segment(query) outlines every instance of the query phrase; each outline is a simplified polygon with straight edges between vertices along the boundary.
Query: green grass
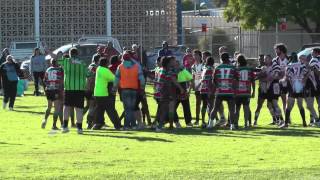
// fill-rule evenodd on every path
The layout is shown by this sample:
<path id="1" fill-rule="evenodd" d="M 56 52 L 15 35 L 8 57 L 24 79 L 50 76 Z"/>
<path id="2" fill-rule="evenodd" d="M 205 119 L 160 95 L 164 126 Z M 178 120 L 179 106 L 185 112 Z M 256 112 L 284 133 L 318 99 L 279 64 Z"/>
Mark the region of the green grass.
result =
<path id="1" fill-rule="evenodd" d="M 111 129 L 102 131 L 85 131 L 84 135 L 77 135 L 74 129 L 68 134 L 50 133 L 51 117 L 46 130 L 41 130 L 40 125 L 46 105 L 46 99 L 42 97 L 35 97 L 28 95 L 16 101 L 15 112 L 0 110 L 0 155 L 0 179 L 319 179 L 320 175 L 319 140 L 320 128 L 302 128 L 300 116 L 296 107 L 292 113 L 293 127 L 287 130 L 283 130 L 267 125 L 270 121 L 270 117 L 266 108 L 263 109 L 259 120 L 260 126 L 251 130 L 230 131 L 221 129 L 212 131 L 202 130 L 198 128 L 186 128 L 172 131 L 168 130 L 162 133 L 156 133 L 149 130 L 141 131 L 115 131 Z M 149 96 L 150 111 L 154 115 L 156 110 L 154 100 Z M 256 106 L 256 99 L 251 102 L 252 112 Z M 191 107 L 194 116 L 194 98 L 192 97 Z M 121 104 L 117 102 L 118 111 L 122 112 Z M 243 126 L 243 114 L 241 114 L 240 121 Z M 181 116 L 181 108 L 178 112 Z M 110 121 L 106 122 L 111 125 Z"/>

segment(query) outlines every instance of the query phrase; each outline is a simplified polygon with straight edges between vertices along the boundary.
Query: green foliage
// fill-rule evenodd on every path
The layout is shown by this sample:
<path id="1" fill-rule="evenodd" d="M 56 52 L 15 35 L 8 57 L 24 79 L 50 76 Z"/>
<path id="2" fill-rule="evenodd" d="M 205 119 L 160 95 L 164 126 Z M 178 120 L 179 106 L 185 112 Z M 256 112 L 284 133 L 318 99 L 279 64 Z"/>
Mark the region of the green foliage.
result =
<path id="1" fill-rule="evenodd" d="M 183 0 L 182 3 L 182 7 L 183 11 L 190 11 L 194 9 L 194 4 L 192 0 Z"/>
<path id="2" fill-rule="evenodd" d="M 46 97 L 31 97 L 32 88 L 25 97 L 18 98 L 14 112 L 7 111 L 0 109 L 0 119 L 1 123 L 0 134 L 0 179 L 131 179 L 245 179 L 319 179 L 320 175 L 319 168 L 320 163 L 319 154 L 319 145 L 320 129 L 314 128 L 302 128 L 298 109 L 295 107 L 291 115 L 293 127 L 287 130 L 281 130 L 268 124 L 271 118 L 265 106 L 262 110 L 259 120 L 259 127 L 249 130 L 232 131 L 221 129 L 209 131 L 198 128 L 186 128 L 172 131 L 168 130 L 162 133 L 156 133 L 150 130 L 140 131 L 115 131 L 111 129 L 98 131 L 85 131 L 83 135 L 77 135 L 74 128 L 69 134 L 54 133 L 50 131 L 53 116 L 50 116 L 46 129 L 42 130 L 40 126 L 46 106 Z M 154 116 L 157 106 L 152 97 L 147 94 L 150 112 Z M 191 98 L 191 104 L 193 116 L 195 115 L 195 99 L 192 93 Z M 251 103 L 252 113 L 256 108 L 256 99 L 252 99 Z M 121 103 L 117 97 L 117 109 L 121 114 L 122 110 Z M 240 113 L 240 125 L 243 126 L 243 114 Z M 183 118 L 182 108 L 179 106 L 179 116 Z M 151 93 L 153 88 L 149 86 L 147 91 Z M 107 124 L 112 125 L 106 115 Z M 182 118 L 180 122 L 184 125 Z M 310 117 L 307 112 L 306 117 Z"/>
<path id="3" fill-rule="evenodd" d="M 224 13 L 225 18 L 229 21 L 234 21 L 232 20 L 240 21 L 242 27 L 249 29 L 266 29 L 271 26 L 274 26 L 277 21 L 281 18 L 287 18 L 287 20 L 291 21 L 301 26 L 306 32 L 311 33 L 320 33 L 320 4 L 319 0 L 310 0 L 306 1 L 298 0 L 269 0 L 265 1 L 261 0 L 229 0 L 227 7 Z"/>

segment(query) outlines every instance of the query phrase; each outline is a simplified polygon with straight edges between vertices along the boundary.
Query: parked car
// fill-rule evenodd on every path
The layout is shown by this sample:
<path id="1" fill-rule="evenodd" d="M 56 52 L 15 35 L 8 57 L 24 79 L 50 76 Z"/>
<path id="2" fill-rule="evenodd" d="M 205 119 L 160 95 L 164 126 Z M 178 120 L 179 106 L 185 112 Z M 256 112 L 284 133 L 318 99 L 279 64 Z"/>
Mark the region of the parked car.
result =
<path id="1" fill-rule="evenodd" d="M 301 51 L 305 50 L 303 49 L 312 48 L 319 47 L 320 45 L 320 43 L 314 43 L 310 44 L 306 44 L 302 46 Z"/>
<path id="2" fill-rule="evenodd" d="M 158 57 L 158 52 L 163 48 L 161 47 L 155 47 L 151 52 L 147 52 L 147 60 L 148 58 L 147 67 L 149 69 L 154 69 L 155 67 L 155 63 Z M 177 45 L 179 46 L 169 46 L 169 50 L 171 50 L 173 54 L 173 56 L 175 56 L 178 61 L 182 64 L 183 57 L 185 53 L 186 49 L 186 47 L 182 45 Z"/>
<path id="3" fill-rule="evenodd" d="M 92 59 L 93 55 L 96 54 L 97 47 L 100 46 L 106 47 L 107 42 L 109 41 L 113 42 L 113 46 L 119 53 L 123 51 L 122 50 L 118 40 L 114 38 L 80 38 L 78 42 L 76 43 L 72 43 L 64 45 L 51 52 L 56 55 L 59 53 L 57 52 L 62 52 L 63 54 L 68 53 L 71 48 L 76 47 L 79 51 L 79 55 L 80 59 L 84 60 L 87 64 L 90 64 Z M 46 58 L 46 60 L 50 60 L 51 59 L 51 55 L 47 55 Z"/>
<path id="4" fill-rule="evenodd" d="M 35 41 L 25 41 L 23 42 L 11 42 L 10 48 L 10 52 L 11 54 L 17 62 L 21 63 L 22 61 L 29 60 L 32 55 L 34 48 L 39 47 L 41 52 L 43 53 L 45 48 L 43 43 Z"/>
<path id="5" fill-rule="evenodd" d="M 313 49 L 316 48 L 320 48 L 320 46 L 316 46 L 312 47 L 306 48 L 298 53 L 298 57 L 302 55 L 304 55 L 311 59 L 311 54 Z"/>

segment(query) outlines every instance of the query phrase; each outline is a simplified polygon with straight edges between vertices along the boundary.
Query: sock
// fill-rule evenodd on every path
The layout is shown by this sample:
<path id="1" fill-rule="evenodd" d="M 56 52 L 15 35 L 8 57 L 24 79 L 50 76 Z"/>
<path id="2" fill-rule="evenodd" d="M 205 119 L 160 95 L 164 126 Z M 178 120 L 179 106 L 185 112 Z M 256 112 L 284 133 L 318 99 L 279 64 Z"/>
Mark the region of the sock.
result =
<path id="1" fill-rule="evenodd" d="M 260 112 L 255 112 L 255 116 L 254 120 L 257 121 L 259 116 Z"/>
<path id="2" fill-rule="evenodd" d="M 68 120 L 64 120 L 63 123 L 63 128 L 67 128 L 68 126 Z"/>
<path id="3" fill-rule="evenodd" d="M 285 117 L 285 124 L 288 124 L 289 122 L 291 111 L 290 110 L 286 110 Z"/>
<path id="4" fill-rule="evenodd" d="M 82 129 L 82 123 L 76 123 L 76 125 L 78 129 Z"/>
<path id="5" fill-rule="evenodd" d="M 56 127 L 57 119 L 58 119 L 58 115 L 59 114 L 55 113 L 53 115 L 53 127 Z"/>
<path id="6" fill-rule="evenodd" d="M 278 122 L 277 121 L 277 117 L 276 116 L 272 116 L 273 122 L 274 123 Z"/>
<path id="7" fill-rule="evenodd" d="M 299 109 L 301 117 L 302 117 L 303 123 L 304 124 L 306 124 L 305 117 L 305 112 L 304 108 L 300 108 L 302 109 Z"/>

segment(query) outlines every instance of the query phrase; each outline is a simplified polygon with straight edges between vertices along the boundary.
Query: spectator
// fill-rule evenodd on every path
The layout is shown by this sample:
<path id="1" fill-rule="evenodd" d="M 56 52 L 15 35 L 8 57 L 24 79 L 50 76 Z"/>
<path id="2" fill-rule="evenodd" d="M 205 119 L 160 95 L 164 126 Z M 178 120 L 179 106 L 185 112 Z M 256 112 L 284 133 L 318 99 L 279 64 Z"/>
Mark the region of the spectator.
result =
<path id="1" fill-rule="evenodd" d="M 189 48 L 187 48 L 186 51 L 186 53 L 183 58 L 183 64 L 187 71 L 188 70 L 190 72 L 191 72 L 191 68 L 195 61 L 194 57 L 193 59 L 192 50 Z"/>
<path id="2" fill-rule="evenodd" d="M 121 89 L 121 94 L 125 112 L 125 118 L 124 129 L 127 130 L 131 127 L 132 129 L 136 129 L 136 122 L 134 113 L 134 109 L 136 104 L 136 99 L 139 88 L 144 89 L 145 84 L 145 80 L 141 66 L 132 60 L 131 54 L 127 51 L 126 51 L 123 56 L 123 63 L 119 65 L 118 69 L 116 72 L 116 76 L 114 84 L 114 93 L 119 86 Z M 140 83 L 140 88 L 139 86 Z"/>
<path id="3" fill-rule="evenodd" d="M 115 129 L 120 129 L 121 125 L 120 123 L 118 114 L 115 108 L 115 101 L 112 96 L 112 95 L 109 94 L 109 88 L 108 90 L 109 83 L 114 81 L 115 77 L 113 73 L 108 69 L 108 60 L 105 58 L 101 58 L 100 61 L 99 66 L 97 69 L 96 74 L 94 91 L 94 95 L 96 99 L 96 118 L 93 126 L 92 129 L 97 130 L 101 129 L 105 123 L 104 114 L 105 110 L 106 111 L 110 119 L 114 125 Z"/>
<path id="4" fill-rule="evenodd" d="M 164 41 L 163 41 L 162 45 L 162 49 L 160 49 L 158 53 L 158 57 L 168 56 L 172 56 L 173 54 L 171 50 L 169 48 L 168 42 Z"/>
<path id="5" fill-rule="evenodd" d="M 17 85 L 19 77 L 20 71 L 19 65 L 14 61 L 12 56 L 10 55 L 8 55 L 5 62 L 1 64 L 0 69 L 0 76 L 2 80 L 4 92 L 3 107 L 3 109 L 6 109 L 7 105 L 8 101 L 9 103 L 9 110 L 12 111 L 14 106 L 15 100 L 17 93 Z"/>
<path id="6" fill-rule="evenodd" d="M 44 85 L 43 81 L 45 72 L 46 71 L 46 67 L 47 65 L 45 60 L 45 56 L 41 54 L 40 50 L 39 48 L 35 48 L 33 54 L 31 58 L 30 65 L 30 73 L 33 75 L 35 88 L 34 94 L 35 96 L 39 96 L 40 94 L 39 88 L 39 84 L 40 82 L 43 86 Z"/>
<path id="7" fill-rule="evenodd" d="M 86 81 L 87 67 L 83 61 L 78 58 L 78 51 L 75 47 L 70 50 L 70 58 L 63 59 L 62 66 L 64 70 L 64 91 L 65 89 L 64 96 L 64 122 L 62 132 L 65 133 L 69 132 L 68 125 L 68 121 L 71 109 L 75 108 L 77 123 L 76 122 L 77 129 L 77 134 L 83 134 L 82 124 L 83 118 L 84 101 L 86 85 Z"/>
<path id="8" fill-rule="evenodd" d="M 0 59 L 0 65 L 4 63 L 5 62 L 8 55 L 10 55 L 9 51 L 10 50 L 6 48 L 4 49 L 3 49 Z M 2 85 L 1 78 L 0 79 L 0 95 L 4 94 L 3 93 Z"/>

